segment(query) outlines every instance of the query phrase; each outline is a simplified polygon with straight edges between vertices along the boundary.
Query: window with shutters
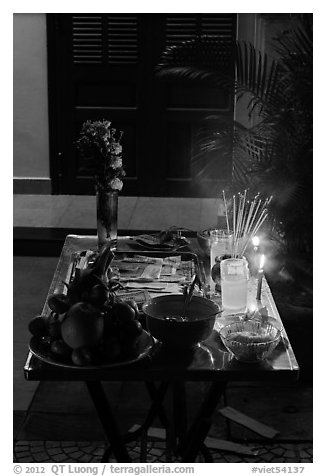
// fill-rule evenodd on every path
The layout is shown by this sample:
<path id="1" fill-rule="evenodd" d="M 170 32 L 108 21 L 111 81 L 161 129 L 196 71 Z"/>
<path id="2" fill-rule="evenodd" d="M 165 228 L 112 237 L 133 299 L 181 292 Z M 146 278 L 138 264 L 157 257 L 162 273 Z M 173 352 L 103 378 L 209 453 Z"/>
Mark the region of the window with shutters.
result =
<path id="1" fill-rule="evenodd" d="M 138 59 L 138 20 L 137 15 L 72 15 L 72 60 L 74 64 L 92 64 L 96 63 L 109 64 L 137 63 Z"/>
<path id="2" fill-rule="evenodd" d="M 175 14 L 166 16 L 166 37 L 165 42 L 167 46 L 177 45 L 185 41 L 193 39 L 194 37 L 202 35 L 213 36 L 231 44 L 234 39 L 235 14 L 192 14 L 194 15 L 182 14 L 179 15 Z"/>
<path id="3" fill-rule="evenodd" d="M 74 146 L 82 123 L 88 119 L 108 118 L 120 129 L 124 131 L 124 161 L 127 174 L 123 191 L 126 195 L 210 196 L 209 188 L 199 190 L 192 175 L 190 160 L 196 133 L 202 118 L 215 112 L 233 117 L 233 98 L 213 87 L 176 82 L 167 84 L 157 79 L 155 69 L 161 54 L 166 47 L 180 44 L 201 35 L 217 37 L 222 40 L 226 49 L 221 55 L 231 56 L 236 27 L 236 14 L 94 14 L 48 14 L 49 72 L 51 120 L 51 169 L 56 193 L 93 194 L 93 182 Z M 214 180 L 225 181 L 231 168 L 230 163 L 226 169 L 212 176 Z M 230 53 L 226 47 L 230 43 Z"/>

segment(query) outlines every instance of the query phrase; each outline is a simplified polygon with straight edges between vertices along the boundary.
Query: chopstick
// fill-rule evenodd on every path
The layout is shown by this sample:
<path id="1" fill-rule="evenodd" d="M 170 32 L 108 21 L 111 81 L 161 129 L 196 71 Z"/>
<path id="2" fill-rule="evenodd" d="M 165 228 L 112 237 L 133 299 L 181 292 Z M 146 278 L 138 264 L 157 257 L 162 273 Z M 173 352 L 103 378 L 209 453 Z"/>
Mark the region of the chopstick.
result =
<path id="1" fill-rule="evenodd" d="M 185 287 L 183 291 L 184 299 L 183 317 L 185 317 L 187 309 L 190 303 L 193 296 L 194 289 L 196 284 L 197 283 L 201 284 L 201 283 L 199 278 L 196 273 L 192 278 L 191 284 L 189 288 Z"/>

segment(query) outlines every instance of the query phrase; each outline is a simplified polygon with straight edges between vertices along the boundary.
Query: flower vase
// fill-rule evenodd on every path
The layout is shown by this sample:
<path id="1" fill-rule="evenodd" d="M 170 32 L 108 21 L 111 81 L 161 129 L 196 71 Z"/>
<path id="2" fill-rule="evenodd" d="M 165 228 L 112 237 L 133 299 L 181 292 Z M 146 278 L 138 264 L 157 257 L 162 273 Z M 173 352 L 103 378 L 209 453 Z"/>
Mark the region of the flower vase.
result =
<path id="1" fill-rule="evenodd" d="M 110 243 L 111 249 L 116 249 L 117 245 L 117 233 L 118 211 L 118 190 L 113 190 L 109 191 L 97 190 L 96 195 L 97 217 L 97 227 L 98 245 L 99 251 L 104 246 Z"/>

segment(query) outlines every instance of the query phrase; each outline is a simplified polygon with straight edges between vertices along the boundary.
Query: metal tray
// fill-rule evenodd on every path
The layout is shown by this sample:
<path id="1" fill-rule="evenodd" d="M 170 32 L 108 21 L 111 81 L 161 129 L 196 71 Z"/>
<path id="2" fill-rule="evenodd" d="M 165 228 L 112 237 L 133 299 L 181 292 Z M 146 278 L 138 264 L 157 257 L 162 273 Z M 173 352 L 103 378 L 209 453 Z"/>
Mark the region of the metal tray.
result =
<path id="1" fill-rule="evenodd" d="M 114 250 L 115 260 L 120 260 L 124 258 L 132 258 L 136 256 L 145 256 L 151 258 L 163 258 L 179 256 L 181 257 L 181 262 L 185 262 L 192 263 L 188 269 L 183 270 L 185 278 L 184 285 L 190 282 L 193 275 L 197 274 L 203 285 L 205 285 L 205 277 L 202 264 L 200 263 L 196 254 L 191 252 L 186 252 L 170 251 L 171 250 L 162 251 L 147 250 L 117 251 L 119 250 L 115 251 Z M 85 253 L 87 251 L 85 250 L 77 254 L 74 254 L 71 259 L 72 261 L 70 265 L 71 273 L 69 279 L 70 282 L 74 277 L 76 264 L 78 260 L 80 255 Z M 139 287 L 138 289 L 142 289 L 146 290 L 146 286 L 143 288 Z M 165 294 L 163 290 L 160 294 Z M 182 293 L 182 290 L 179 291 Z"/>

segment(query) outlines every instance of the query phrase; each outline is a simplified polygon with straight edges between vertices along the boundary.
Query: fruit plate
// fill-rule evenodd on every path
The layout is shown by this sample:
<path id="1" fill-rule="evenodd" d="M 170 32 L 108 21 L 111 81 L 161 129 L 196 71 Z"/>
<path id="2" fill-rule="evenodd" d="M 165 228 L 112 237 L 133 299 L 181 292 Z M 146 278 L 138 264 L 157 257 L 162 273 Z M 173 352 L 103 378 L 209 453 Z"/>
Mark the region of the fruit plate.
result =
<path id="1" fill-rule="evenodd" d="M 154 345 L 154 339 L 149 333 L 144 330 L 137 340 L 137 345 L 138 355 L 134 357 L 111 361 L 109 362 L 105 362 L 95 365 L 78 366 L 70 362 L 70 361 L 57 358 L 50 352 L 49 343 L 45 340 L 41 340 L 40 338 L 32 337 L 30 341 L 29 348 L 32 354 L 42 361 L 49 364 L 64 368 L 75 369 L 92 370 L 100 368 L 112 368 L 120 366 L 127 365 L 140 361 L 149 355 Z"/>

